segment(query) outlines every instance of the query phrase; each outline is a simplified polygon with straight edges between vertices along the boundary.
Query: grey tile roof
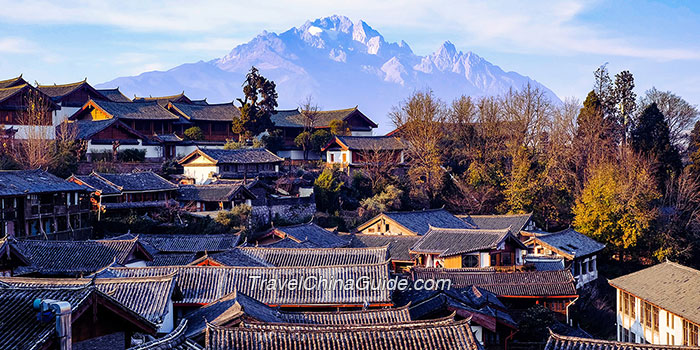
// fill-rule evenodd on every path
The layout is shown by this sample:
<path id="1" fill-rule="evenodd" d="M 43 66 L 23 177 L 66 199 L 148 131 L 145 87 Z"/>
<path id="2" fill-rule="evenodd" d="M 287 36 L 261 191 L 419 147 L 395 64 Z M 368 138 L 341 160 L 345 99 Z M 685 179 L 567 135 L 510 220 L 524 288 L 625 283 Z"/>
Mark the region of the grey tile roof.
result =
<path id="1" fill-rule="evenodd" d="M 197 259 L 197 253 L 154 253 L 152 261 L 147 261 L 147 266 L 170 266 L 187 265 L 191 263 Z"/>
<path id="2" fill-rule="evenodd" d="M 497 272 L 492 270 L 458 269 L 430 268 L 423 268 L 413 267 L 412 274 L 414 279 L 446 278 L 452 280 L 452 288 L 460 288 L 472 286 L 478 286 L 499 296 L 532 297 L 559 296 L 570 296 L 577 295 L 571 270 L 516 272 Z"/>
<path id="3" fill-rule="evenodd" d="M 267 323 L 254 321 L 244 320 L 239 325 L 240 328 L 253 329 L 263 331 L 314 331 L 349 330 L 361 331 L 369 329 L 376 330 L 385 330 L 408 329 L 426 326 L 449 325 L 455 323 L 454 314 L 448 316 L 434 319 L 424 320 L 409 320 L 398 323 L 397 322 L 381 323 L 363 323 L 359 324 L 355 323 L 326 324 L 308 323 Z"/>
<path id="4" fill-rule="evenodd" d="M 260 312 L 265 319 L 276 320 L 276 315 L 278 311 L 250 298 L 242 299 L 242 294 L 235 291 L 186 314 L 184 317 L 188 322 L 189 326 L 186 333 L 187 338 L 196 339 L 205 332 L 207 322 L 219 325 L 225 325 L 230 322 L 241 317 L 243 314 L 242 308 L 246 301 L 251 301 L 250 309 L 254 314 Z"/>
<path id="5" fill-rule="evenodd" d="M 344 247 L 349 245 L 350 237 L 343 237 L 333 232 L 331 232 L 313 223 L 308 223 L 304 224 L 293 225 L 273 228 L 273 230 L 283 234 L 284 237 L 289 237 L 296 241 L 301 242 L 307 241 L 319 247 L 326 248 L 331 248 Z"/>
<path id="6" fill-rule="evenodd" d="M 282 312 L 279 316 L 282 322 L 290 324 L 327 325 L 369 325 L 395 323 L 405 323 L 411 321 L 411 317 L 407 306 L 397 308 L 379 309 L 372 309 L 352 311 L 318 312 Z"/>
<path id="7" fill-rule="evenodd" d="M 2 89 L 20 85 L 28 84 L 22 77 L 22 75 L 19 76 L 14 78 L 3 80 L 0 81 L 0 89 Z"/>
<path id="8" fill-rule="evenodd" d="M 283 159 L 266 149 L 262 148 L 248 148 L 229 150 L 207 148 L 209 149 L 199 149 L 199 151 L 214 159 L 217 163 L 230 164 L 245 164 L 268 163 L 278 163 L 283 161 Z"/>
<path id="9" fill-rule="evenodd" d="M 18 93 L 31 88 L 29 85 L 25 84 L 26 85 L 21 85 L 2 88 L 0 88 L 0 102 L 1 102 L 13 96 Z"/>
<path id="10" fill-rule="evenodd" d="M 418 235 L 423 235 L 428 232 L 430 226 L 444 228 L 471 228 L 468 224 L 461 220 L 444 209 L 431 209 L 429 210 L 410 211 L 398 212 L 385 212 L 381 214 L 394 221 L 409 230 L 416 233 Z M 375 219 L 369 220 L 374 221 Z"/>
<path id="11" fill-rule="evenodd" d="M 82 88 L 86 88 L 91 91 L 91 95 L 97 97 L 106 98 L 85 81 L 75 82 L 76 83 L 45 85 L 38 85 L 37 88 L 39 90 L 43 93 L 51 97 L 56 101 L 60 101 L 64 96 L 68 95 L 77 90 Z"/>
<path id="12" fill-rule="evenodd" d="M 458 255 L 486 250 L 495 250 L 499 244 L 509 237 L 520 243 L 518 239 L 511 235 L 508 229 L 495 230 L 473 229 L 448 229 L 431 227 L 427 233 L 411 248 L 411 252 L 426 254 L 439 254 L 440 257 L 444 257 Z"/>
<path id="13" fill-rule="evenodd" d="M 597 253 L 605 248 L 604 244 L 600 243 L 585 235 L 576 231 L 572 228 L 553 233 L 536 234 L 528 241 L 540 241 L 562 255 L 569 259 L 586 256 Z"/>
<path id="14" fill-rule="evenodd" d="M 111 116 L 118 119 L 137 120 L 179 120 L 179 117 L 171 113 L 156 102 L 115 102 L 104 100 L 91 100 L 91 103 Z"/>
<path id="15" fill-rule="evenodd" d="M 672 345 L 642 344 L 636 343 L 622 342 L 567 336 L 557 334 L 550 331 L 550 336 L 543 350 L 658 350 L 673 349 L 698 350 L 700 347 L 695 347 Z"/>
<path id="16" fill-rule="evenodd" d="M 0 196 L 23 196 L 29 194 L 49 193 L 71 191 L 87 191 L 87 187 L 71 182 L 65 180 L 55 176 L 45 171 L 36 169 L 38 170 L 0 170 Z"/>
<path id="17" fill-rule="evenodd" d="M 538 256 L 526 255 L 524 259 L 526 264 L 533 264 L 537 271 L 553 271 L 562 270 L 565 268 L 564 259 L 562 258 L 553 258 L 542 256 Z"/>
<path id="18" fill-rule="evenodd" d="M 132 102 L 130 98 L 129 98 L 120 92 L 119 88 L 115 88 L 113 89 L 97 89 L 97 91 L 103 95 L 108 99 L 113 102 Z"/>
<path id="19" fill-rule="evenodd" d="M 183 92 L 175 95 L 165 96 L 157 96 L 155 97 L 151 96 L 147 97 L 143 97 L 135 96 L 133 99 L 134 102 L 155 102 L 162 106 L 166 106 L 167 104 L 173 102 L 190 103 L 192 102 Z"/>
<path id="20" fill-rule="evenodd" d="M 63 289 L 49 288 L 42 289 L 36 288 L 0 288 L 0 326 L 0 348 L 26 350 L 40 348 L 55 336 L 55 322 L 44 323 L 37 321 L 36 311 L 32 309 L 32 304 L 35 299 L 49 299 L 65 301 L 69 302 L 74 309 L 80 307 L 94 291 L 94 286 L 84 288 L 67 288 Z"/>
<path id="21" fill-rule="evenodd" d="M 372 121 L 359 111 L 357 107 L 338 110 L 318 111 L 314 119 L 313 128 L 328 128 L 332 120 L 344 120 L 356 113 L 360 114 L 362 119 L 366 119 L 369 126 L 372 127 L 377 127 L 377 124 Z M 284 127 L 303 128 L 308 124 L 307 117 L 302 115 L 298 109 L 294 109 L 292 110 L 279 110 L 272 114 L 270 118 L 276 127 Z"/>
<path id="22" fill-rule="evenodd" d="M 178 190 L 178 200 L 185 202 L 193 201 L 214 202 L 228 202 L 232 201 L 235 195 L 239 193 L 246 198 L 251 199 L 256 199 L 255 195 L 250 192 L 242 183 L 235 184 L 224 184 L 202 185 L 181 185 Z"/>
<path id="23" fill-rule="evenodd" d="M 176 283 L 173 275 L 139 278 L 106 278 L 94 279 L 90 278 L 70 279 L 44 278 L 0 277 L 0 282 L 12 287 L 41 288 L 81 288 L 93 285 L 100 291 L 113 298 L 129 309 L 135 312 L 154 324 L 161 324 L 169 312 L 168 306 L 176 291 Z"/>
<path id="24" fill-rule="evenodd" d="M 292 248 L 243 247 L 238 248 L 241 252 L 274 266 L 282 267 L 303 266 L 328 266 L 343 265 L 374 264 L 385 263 L 388 259 L 388 249 L 385 245 L 384 247 L 355 248 L 308 248 L 304 249 Z"/>
<path id="25" fill-rule="evenodd" d="M 124 264 L 131 254 L 138 256 L 139 246 L 135 239 L 130 240 L 71 241 L 20 240 L 12 243 L 30 262 L 30 266 L 17 268 L 15 274 L 26 274 L 35 273 L 49 275 L 67 275 L 74 276 L 90 274 L 116 264 Z M 142 255 L 145 261 L 151 256 Z"/>
<path id="26" fill-rule="evenodd" d="M 258 276 L 262 280 L 276 279 L 281 280 L 297 279 L 301 281 L 307 278 L 357 280 L 361 277 L 373 281 L 383 281 L 389 278 L 388 264 L 338 266 L 326 267 L 223 267 L 199 266 L 124 268 L 110 268 L 103 274 L 118 277 L 157 276 L 176 273 L 178 285 L 183 294 L 183 303 L 194 304 L 207 304 L 233 292 L 238 291 L 269 305 L 359 305 L 391 302 L 390 290 L 362 290 L 344 291 L 319 289 L 301 290 L 292 290 L 285 288 L 278 290 L 268 290 L 250 282 Z"/>
<path id="27" fill-rule="evenodd" d="M 472 350 L 480 348 L 471 330 L 469 323 L 465 320 L 446 324 L 440 321 L 421 321 L 421 326 L 405 326 L 401 324 L 386 325 L 373 327 L 340 327 L 333 329 L 326 327 L 308 327 L 300 331 L 298 326 L 266 330 L 242 327 L 226 328 L 208 324 L 206 339 L 209 350 L 240 349 L 254 349 L 258 350 L 279 349 L 357 349 L 378 350 L 401 349 L 410 350 L 439 349 Z"/>
<path id="28" fill-rule="evenodd" d="M 350 150 L 375 151 L 396 151 L 405 149 L 406 147 L 403 141 L 397 137 L 389 136 L 336 136 L 335 142 L 346 147 Z"/>
<path id="29" fill-rule="evenodd" d="M 107 203 L 101 203 L 102 208 L 106 210 L 114 210 L 137 209 L 154 208 L 173 207 L 179 205 L 173 198 L 168 200 L 143 201 L 131 202 Z"/>
<path id="30" fill-rule="evenodd" d="M 532 213 L 526 214 L 516 214 L 494 215 L 460 215 L 459 217 L 466 222 L 473 228 L 490 229 L 502 229 L 511 228 L 511 232 L 516 234 L 525 228 L 527 224 L 531 219 Z"/>
<path id="31" fill-rule="evenodd" d="M 8 287 L 0 287 L 0 329 L 0 349 L 17 349 L 22 350 L 39 349 L 48 345 L 50 341 L 54 341 L 55 333 L 55 322 L 39 322 L 32 304 L 35 299 L 50 299 L 70 302 L 73 311 L 78 310 L 87 303 L 95 302 L 96 299 L 107 304 L 106 307 L 116 310 L 121 310 L 127 319 L 118 319 L 123 324 L 128 324 L 130 329 L 154 334 L 156 330 L 154 325 L 139 315 L 127 308 L 110 296 L 100 291 L 94 286 L 62 288 Z"/>
<path id="32" fill-rule="evenodd" d="M 150 171 L 141 171 L 143 172 L 121 173 L 93 173 L 89 175 L 98 177 L 105 182 L 116 187 L 122 191 L 120 192 L 129 192 L 133 191 L 137 192 L 144 191 L 161 191 L 176 190 L 178 186 L 158 175 Z"/>
<path id="33" fill-rule="evenodd" d="M 281 240 L 268 244 L 264 245 L 264 247 L 273 248 L 320 248 L 319 246 L 313 243 L 308 241 L 304 241 L 298 242 L 291 239 L 287 237 Z"/>
<path id="34" fill-rule="evenodd" d="M 97 176 L 91 175 L 72 175 L 71 178 L 79 181 L 86 186 L 90 188 L 91 191 L 100 191 L 102 195 L 116 195 L 121 194 L 121 191 L 115 186 L 107 182 L 101 178 Z"/>
<path id="35" fill-rule="evenodd" d="M 638 297 L 700 325 L 700 271 L 672 262 L 664 262 L 642 270 L 610 280 L 610 284 L 615 287 L 626 291 Z"/>
<path id="36" fill-rule="evenodd" d="M 138 239 L 145 247 L 154 249 L 159 252 L 178 253 L 185 253 L 214 252 L 226 251 L 235 247 L 240 237 L 238 235 L 224 234 L 205 235 L 191 234 L 139 234 Z"/>
<path id="37" fill-rule="evenodd" d="M 212 263 L 221 265 L 222 266 L 240 266 L 263 267 L 272 267 L 273 265 L 241 250 L 239 247 L 222 252 L 205 255 L 192 264 L 197 264 L 202 261 L 209 259 Z"/>
<path id="38" fill-rule="evenodd" d="M 230 103 L 214 104 L 198 104 L 176 103 L 171 103 L 168 107 L 175 112 L 190 120 L 217 121 L 232 122 L 234 117 L 240 117 L 240 111 L 231 101 Z"/>
<path id="39" fill-rule="evenodd" d="M 95 121 L 78 121 L 68 124 L 68 127 L 76 128 L 76 138 L 80 140 L 88 140 L 94 135 L 103 130 L 116 123 L 119 120 L 110 118 L 110 119 L 101 120 Z M 63 130 L 66 126 L 63 122 L 59 127 Z"/>
<path id="40" fill-rule="evenodd" d="M 188 321 L 183 319 L 173 331 L 163 337 L 129 348 L 129 350 L 164 350 L 168 349 L 175 350 L 203 350 L 205 349 L 186 337 L 186 333 L 188 329 Z"/>
<path id="41" fill-rule="evenodd" d="M 356 234 L 352 236 L 351 247 L 379 247 L 388 245 L 389 255 L 389 260 L 404 261 L 413 261 L 413 257 L 409 254 L 409 250 L 422 238 L 419 236 L 393 235 L 365 234 Z"/>

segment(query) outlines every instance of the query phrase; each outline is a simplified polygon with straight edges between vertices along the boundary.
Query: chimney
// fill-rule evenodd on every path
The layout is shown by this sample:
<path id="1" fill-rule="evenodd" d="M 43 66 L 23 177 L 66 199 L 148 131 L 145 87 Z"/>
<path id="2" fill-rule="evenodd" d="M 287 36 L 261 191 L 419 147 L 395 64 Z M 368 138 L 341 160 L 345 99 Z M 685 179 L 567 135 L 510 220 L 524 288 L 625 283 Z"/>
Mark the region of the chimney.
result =
<path id="1" fill-rule="evenodd" d="M 59 345 L 61 350 L 71 350 L 72 346 L 71 333 L 71 314 L 72 308 L 69 302 L 49 299 L 35 299 L 33 303 L 33 308 L 39 312 L 38 319 L 43 320 L 43 316 L 50 313 L 55 315 L 55 327 L 57 336 L 59 340 Z"/>

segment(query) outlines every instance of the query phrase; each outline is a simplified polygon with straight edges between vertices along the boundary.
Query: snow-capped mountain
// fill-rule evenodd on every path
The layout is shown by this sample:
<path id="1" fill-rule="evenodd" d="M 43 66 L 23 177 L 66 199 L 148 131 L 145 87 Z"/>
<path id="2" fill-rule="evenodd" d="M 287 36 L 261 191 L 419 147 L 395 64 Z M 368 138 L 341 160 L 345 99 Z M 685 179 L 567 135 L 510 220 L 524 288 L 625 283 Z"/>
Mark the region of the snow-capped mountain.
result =
<path id="1" fill-rule="evenodd" d="M 406 42 L 394 43 L 387 42 L 382 35 L 363 21 L 353 23 L 349 18 L 336 15 L 304 23 L 306 24 L 279 34 L 265 31 L 247 43 L 237 46 L 226 56 L 206 62 L 202 61 L 178 66 L 167 71 L 153 71 L 130 77 L 122 77 L 96 86 L 103 88 L 119 87 L 127 96 L 170 95 L 185 91 L 190 98 L 207 98 L 209 102 L 231 101 L 240 96 L 243 77 L 251 66 L 256 66 L 264 76 L 276 81 L 280 108 L 295 108 L 309 95 L 323 109 L 347 108 L 356 105 L 380 125 L 380 132 L 392 129 L 387 115 L 391 108 L 416 90 L 430 88 L 439 96 L 448 101 L 462 94 L 474 96 L 499 95 L 511 88 L 519 89 L 529 83 L 542 89 L 555 101 L 560 101 L 553 92 L 531 78 L 512 72 L 506 72 L 474 53 L 460 51 L 449 41 L 444 42 L 435 52 L 427 56 L 415 55 Z"/>

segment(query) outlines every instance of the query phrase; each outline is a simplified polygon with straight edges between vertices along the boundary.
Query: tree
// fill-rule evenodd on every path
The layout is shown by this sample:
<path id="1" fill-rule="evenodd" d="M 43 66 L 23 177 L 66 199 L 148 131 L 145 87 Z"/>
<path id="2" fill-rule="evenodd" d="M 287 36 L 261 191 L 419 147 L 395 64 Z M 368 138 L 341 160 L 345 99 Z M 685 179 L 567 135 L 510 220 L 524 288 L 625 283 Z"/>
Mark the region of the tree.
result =
<path id="1" fill-rule="evenodd" d="M 339 175 L 336 172 L 329 168 L 325 168 L 314 183 L 314 195 L 316 200 L 317 208 L 318 208 L 328 213 L 333 213 L 340 209 L 340 205 L 339 201 L 341 188 L 344 183 L 339 179 Z"/>
<path id="2" fill-rule="evenodd" d="M 52 132 L 50 126 L 52 124 L 51 101 L 40 92 L 34 89 L 29 89 L 24 98 L 24 109 L 19 115 L 19 124 L 24 126 L 24 132 L 22 142 L 15 147 L 15 160 L 26 168 L 30 169 L 47 168 L 52 162 L 54 150 L 54 144 Z"/>
<path id="3" fill-rule="evenodd" d="M 333 138 L 333 137 L 328 130 L 321 129 L 313 132 L 311 136 L 311 146 L 314 151 L 318 152 L 330 142 Z"/>
<path id="4" fill-rule="evenodd" d="M 595 91 L 590 91 L 581 108 L 576 123 L 576 132 L 574 140 L 574 159 L 576 179 L 576 193 L 580 192 L 586 182 L 588 174 L 586 170 L 592 163 L 600 162 L 615 154 L 614 132 L 612 123 L 609 119 L 605 118 L 604 111 L 604 107 Z"/>
<path id="5" fill-rule="evenodd" d="M 614 100 L 618 105 L 617 113 L 618 115 L 618 120 L 617 124 L 621 127 L 620 133 L 622 138 L 622 144 L 626 146 L 629 134 L 633 126 L 633 121 L 632 119 L 636 111 L 636 95 L 633 90 L 635 86 L 633 74 L 626 70 L 619 73 L 615 76 Z"/>
<path id="6" fill-rule="evenodd" d="M 367 198 L 361 201 L 361 210 L 360 217 L 366 217 L 373 216 L 389 210 L 397 210 L 401 208 L 401 198 L 404 192 L 393 185 L 387 185 L 382 192 L 375 195 L 373 197 Z"/>
<path id="7" fill-rule="evenodd" d="M 276 153 L 281 150 L 284 144 L 284 138 L 282 134 L 282 130 L 277 129 L 270 131 L 261 137 L 261 140 L 265 148 L 274 153 Z"/>
<path id="8" fill-rule="evenodd" d="M 303 156 L 304 160 L 308 159 L 308 153 L 311 147 L 311 143 L 312 137 L 311 133 L 308 131 L 303 131 L 295 137 L 294 142 L 297 147 L 301 147 L 303 152 Z"/>
<path id="9" fill-rule="evenodd" d="M 433 91 L 421 91 L 413 94 L 406 100 L 393 108 L 390 117 L 395 126 L 401 130 L 401 137 L 406 143 L 406 151 L 409 167 L 408 174 L 412 181 L 411 195 L 418 200 L 422 201 L 424 205 L 431 205 L 436 198 L 437 194 L 442 186 L 442 176 L 444 172 L 441 161 L 441 151 L 440 144 L 444 136 L 444 125 L 447 115 L 446 107 L 443 101 L 434 96 Z"/>
<path id="10" fill-rule="evenodd" d="M 629 152 L 625 152 L 623 157 L 616 161 L 605 161 L 592 165 L 590 169 L 590 175 L 584 188 L 573 209 L 574 217 L 574 227 L 581 232 L 616 249 L 619 254 L 619 259 L 623 260 L 624 252 L 633 250 L 642 236 L 649 231 L 658 213 L 655 204 L 661 197 L 649 168 L 649 164 L 639 156 Z"/>
<path id="11" fill-rule="evenodd" d="M 694 123 L 699 113 L 697 107 L 692 105 L 680 97 L 674 94 L 670 91 L 660 91 L 653 87 L 645 92 L 645 96 L 641 99 L 640 104 L 643 109 L 655 102 L 657 107 L 665 117 L 669 130 L 671 142 L 677 149 L 684 149 L 685 143 L 687 137 L 686 133 Z"/>
<path id="12" fill-rule="evenodd" d="M 690 163 L 688 164 L 687 168 L 689 172 L 694 178 L 699 179 L 700 177 L 700 120 L 695 125 L 689 136 L 689 140 L 688 147 L 686 152 L 688 155 Z"/>
<path id="13" fill-rule="evenodd" d="M 337 120 L 334 120 L 330 121 L 329 125 L 330 131 L 332 135 L 342 136 L 349 135 L 350 133 L 347 123 L 345 121 L 336 119 Z"/>
<path id="14" fill-rule="evenodd" d="M 262 76 L 259 72 L 257 68 L 253 67 L 247 75 L 243 87 L 244 99 L 238 98 L 240 115 L 235 117 L 232 122 L 232 128 L 233 132 L 239 134 L 239 139 L 251 138 L 272 127 L 270 116 L 278 105 L 277 102 L 278 95 L 276 91 L 276 84 Z"/>
<path id="15" fill-rule="evenodd" d="M 204 135 L 200 127 L 194 126 L 189 128 L 184 131 L 184 135 L 186 140 L 192 140 L 197 141 L 202 140 L 204 139 Z"/>
<path id="16" fill-rule="evenodd" d="M 245 230 L 249 227 L 250 223 L 252 209 L 249 205 L 241 204 L 243 205 L 238 205 L 227 211 L 221 210 L 217 215 L 215 221 L 223 226 L 230 232 L 235 232 Z"/>
<path id="17" fill-rule="evenodd" d="M 632 131 L 631 140 L 631 144 L 634 150 L 651 159 L 654 166 L 656 179 L 660 189 L 665 188 L 666 181 L 671 177 L 681 171 L 682 164 L 679 152 L 671 143 L 669 129 L 663 114 L 658 109 L 656 104 L 652 103 L 651 105 L 647 106 L 638 118 L 636 128 Z"/>
<path id="18" fill-rule="evenodd" d="M 523 146 L 515 154 L 512 161 L 513 163 L 511 172 L 504 190 L 504 194 L 506 198 L 508 206 L 508 211 L 512 213 L 523 213 L 532 212 L 538 190 L 539 182 L 532 157 L 529 150 Z"/>

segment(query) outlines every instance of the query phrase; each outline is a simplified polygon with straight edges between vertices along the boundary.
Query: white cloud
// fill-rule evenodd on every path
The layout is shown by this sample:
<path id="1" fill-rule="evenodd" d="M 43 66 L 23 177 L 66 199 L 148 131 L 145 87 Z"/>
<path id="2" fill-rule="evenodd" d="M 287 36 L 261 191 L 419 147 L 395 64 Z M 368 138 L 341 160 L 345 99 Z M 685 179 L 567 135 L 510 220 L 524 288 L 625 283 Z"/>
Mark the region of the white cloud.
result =
<path id="1" fill-rule="evenodd" d="M 227 36 L 237 33 L 267 30 L 280 31 L 300 25 L 303 20 L 325 16 L 335 13 L 349 16 L 355 20 L 362 19 L 380 30 L 388 28 L 398 32 L 412 32 L 421 31 L 430 35 L 437 40 L 451 40 L 463 48 L 472 45 L 480 45 L 507 52 L 565 55 L 584 54 L 611 55 L 659 60 L 700 60 L 700 49 L 684 47 L 649 47 L 643 41 L 599 27 L 594 23 L 581 22 L 582 15 L 596 6 L 595 2 L 581 0 L 524 2 L 520 0 L 493 1 L 407 0 L 399 4 L 394 1 L 360 0 L 343 3 L 330 2 L 325 0 L 298 0 L 258 1 L 252 7 L 250 2 L 205 0 L 201 1 L 173 1 L 157 0 L 145 2 L 141 0 L 107 1 L 70 0 L 58 2 L 42 0 L 36 1 L 0 0 L 0 20 L 24 23 L 109 26 L 131 31 L 196 34 L 211 37 L 202 41 L 189 41 L 182 44 L 183 50 L 216 52 L 231 49 L 237 40 L 228 41 Z M 412 42 L 410 37 L 400 38 Z"/>
<path id="2" fill-rule="evenodd" d="M 0 37 L 0 53 L 9 54 L 22 54 L 33 53 L 38 51 L 37 45 L 30 41 L 23 38 L 15 37 Z"/>

